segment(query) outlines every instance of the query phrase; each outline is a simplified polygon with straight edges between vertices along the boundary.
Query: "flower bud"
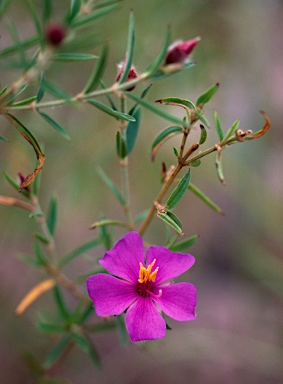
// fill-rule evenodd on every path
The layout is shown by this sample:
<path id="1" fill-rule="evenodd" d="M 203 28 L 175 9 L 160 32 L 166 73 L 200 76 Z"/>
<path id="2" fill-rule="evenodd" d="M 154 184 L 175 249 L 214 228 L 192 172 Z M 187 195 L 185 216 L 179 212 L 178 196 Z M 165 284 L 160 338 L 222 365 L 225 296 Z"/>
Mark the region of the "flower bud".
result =
<path id="1" fill-rule="evenodd" d="M 66 30 L 64 26 L 60 24 L 52 23 L 47 28 L 45 36 L 46 39 L 49 44 L 55 46 L 59 46 L 62 42 L 64 39 L 66 35 Z"/>
<path id="2" fill-rule="evenodd" d="M 124 61 L 121 62 L 117 65 L 118 69 L 118 73 L 116 78 L 116 82 L 118 82 L 120 79 L 124 71 L 126 59 L 125 57 Z M 129 81 L 134 79 L 138 77 L 138 74 L 134 66 L 131 66 L 131 67 L 128 73 L 126 81 Z M 136 87 L 134 86 L 127 88 L 126 91 L 131 91 Z"/>
<path id="3" fill-rule="evenodd" d="M 167 54 L 164 65 L 174 64 L 179 63 L 185 63 L 188 61 L 190 53 L 191 53 L 196 45 L 200 40 L 200 36 L 195 38 L 184 42 L 180 40 L 175 42 L 171 45 L 170 45 L 168 49 Z"/>

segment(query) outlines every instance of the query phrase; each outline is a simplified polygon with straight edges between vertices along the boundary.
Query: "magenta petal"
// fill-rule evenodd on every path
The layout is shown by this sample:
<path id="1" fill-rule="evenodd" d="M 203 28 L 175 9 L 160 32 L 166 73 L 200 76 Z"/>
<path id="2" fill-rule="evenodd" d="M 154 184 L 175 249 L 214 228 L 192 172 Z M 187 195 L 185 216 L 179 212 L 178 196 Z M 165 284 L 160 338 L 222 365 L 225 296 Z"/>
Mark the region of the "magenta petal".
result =
<path id="1" fill-rule="evenodd" d="M 87 286 L 88 293 L 90 297 L 94 302 L 95 310 L 98 316 L 103 316 L 116 315 L 120 314 L 126 310 L 137 298 L 137 294 L 135 286 L 129 283 L 109 275 L 105 274 L 97 274 L 92 276 L 88 277 L 86 282 Z"/>
<path id="2" fill-rule="evenodd" d="M 131 232 L 126 235 L 119 241 L 116 244 L 111 250 L 106 253 L 102 260 L 100 260 L 100 264 L 110 273 L 118 277 L 129 281 L 135 284 L 137 282 L 139 274 L 139 264 L 140 262 L 144 263 L 144 248 L 142 239 L 137 232 Z"/>
<path id="3" fill-rule="evenodd" d="M 158 273 L 155 281 L 157 285 L 161 283 L 174 278 L 180 275 L 190 268 L 194 263 L 195 259 L 192 255 L 188 254 L 184 254 L 173 252 L 164 247 L 160 246 L 153 247 L 149 247 L 147 251 L 146 260 L 146 264 L 147 266 L 152 263 L 153 260 L 156 259 L 156 263 L 154 264 L 154 268 L 159 267 Z"/>
<path id="4" fill-rule="evenodd" d="M 186 321 L 195 319 L 195 312 L 194 312 L 196 304 L 196 288 L 190 283 L 183 282 L 181 283 L 172 284 L 160 287 L 162 290 L 162 294 L 160 298 L 156 299 L 156 302 L 163 312 L 167 315 L 176 320 L 181 321 Z"/>
<path id="5" fill-rule="evenodd" d="M 125 320 L 127 329 L 131 339 L 134 342 L 149 340 L 152 340 L 164 337 L 166 333 L 166 324 L 164 320 L 160 314 L 152 301 L 150 297 L 142 297 L 140 296 L 136 302 L 129 308 L 126 314 Z"/>

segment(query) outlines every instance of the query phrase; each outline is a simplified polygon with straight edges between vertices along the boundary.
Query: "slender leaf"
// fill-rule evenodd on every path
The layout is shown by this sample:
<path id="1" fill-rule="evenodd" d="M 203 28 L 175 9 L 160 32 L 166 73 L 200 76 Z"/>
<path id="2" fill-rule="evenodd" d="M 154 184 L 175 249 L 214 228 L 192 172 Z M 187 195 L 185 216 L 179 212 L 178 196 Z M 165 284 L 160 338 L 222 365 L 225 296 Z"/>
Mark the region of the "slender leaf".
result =
<path id="1" fill-rule="evenodd" d="M 153 104 L 148 102 L 141 98 L 136 96 L 130 92 L 127 92 L 127 97 L 133 100 L 138 103 L 152 112 L 163 118 L 176 124 L 181 124 L 179 125 L 189 127 L 189 124 L 183 120 L 168 113 L 161 109 L 157 107 Z"/>
<path id="2" fill-rule="evenodd" d="M 135 105 L 130 109 L 129 114 L 130 115 L 134 116 L 135 112 L 139 106 L 138 102 L 137 104 L 136 102 Z M 140 97 L 142 99 L 144 98 L 150 89 L 152 85 L 151 83 L 150 85 L 145 88 Z"/>
<path id="3" fill-rule="evenodd" d="M 19 48 L 26 50 L 27 49 L 35 45 L 40 41 L 40 37 L 38 36 L 32 36 L 34 37 L 30 37 L 22 41 L 19 41 L 18 43 L 11 46 L 5 48 L 0 51 L 0 58 L 4 58 L 8 56 L 18 52 Z"/>
<path id="4" fill-rule="evenodd" d="M 96 88 L 99 84 L 101 78 L 104 71 L 107 57 L 108 50 L 107 46 L 103 46 L 100 53 L 99 58 L 93 71 L 82 93 L 85 94 L 91 92 L 96 89 Z"/>
<path id="5" fill-rule="evenodd" d="M 156 72 L 157 72 L 160 67 L 164 62 L 167 52 L 168 47 L 170 43 L 171 34 L 171 30 L 169 29 L 167 29 L 165 37 L 163 43 L 159 52 L 156 57 L 153 61 L 148 67 L 145 72 L 146 72 L 147 77 L 153 76 L 152 75 Z"/>
<path id="6" fill-rule="evenodd" d="M 140 213 L 136 216 L 134 220 L 136 224 L 137 223 L 143 222 L 148 215 L 149 214 L 149 210 L 145 210 L 147 211 L 144 211 Z"/>
<path id="7" fill-rule="evenodd" d="M 111 97 L 107 94 L 106 93 L 107 100 L 108 98 L 109 103 L 111 106 L 113 110 L 118 111 L 118 110 L 114 102 Z M 101 78 L 100 80 L 100 84 L 103 89 L 106 89 L 106 87 L 103 81 L 102 80 Z"/>
<path id="8" fill-rule="evenodd" d="M 50 239 L 49 239 L 45 236 L 40 233 L 35 232 L 34 235 L 34 236 L 44 244 L 48 244 L 50 243 Z"/>
<path id="9" fill-rule="evenodd" d="M 27 264 L 35 268 L 37 268 L 42 267 L 42 263 L 37 260 L 33 258 L 29 255 L 24 254 L 20 254 L 18 257 Z"/>
<path id="10" fill-rule="evenodd" d="M 92 333 L 93 332 L 97 332 L 97 333 L 115 329 L 117 326 L 118 325 L 114 322 L 111 322 L 107 321 L 109 322 L 99 323 L 101 324 L 86 325 L 86 329 L 87 331 Z"/>
<path id="11" fill-rule="evenodd" d="M 239 120 L 236 120 L 232 125 L 225 135 L 223 139 L 223 143 L 224 142 L 230 138 L 235 132 L 238 128 L 239 126 L 239 122 L 240 124 Z"/>
<path id="12" fill-rule="evenodd" d="M 38 12 L 36 8 L 33 0 L 28 0 L 27 2 L 29 10 L 30 10 L 32 17 L 37 33 L 39 37 L 42 37 L 43 33 L 41 23 L 38 17 Z"/>
<path id="13" fill-rule="evenodd" d="M 40 246 L 38 242 L 36 241 L 35 240 L 34 249 L 35 255 L 37 259 L 41 266 L 44 266 L 48 264 L 48 260 L 42 251 Z"/>
<path id="14" fill-rule="evenodd" d="M 44 365 L 45 369 L 49 369 L 63 353 L 66 348 L 70 343 L 72 340 L 72 335 L 70 334 L 65 334 L 60 340 L 52 350 L 46 358 L 43 365 Z"/>
<path id="15" fill-rule="evenodd" d="M 219 138 L 219 141 L 222 141 L 224 136 L 223 133 L 223 132 L 219 118 L 217 113 L 215 110 L 214 114 L 214 118 L 216 130 L 218 134 Z"/>
<path id="16" fill-rule="evenodd" d="M 106 174 L 101 167 L 97 167 L 97 171 L 100 176 L 105 183 L 114 194 L 120 203 L 121 205 L 125 205 L 125 200 L 118 188 L 116 186 L 109 178 Z"/>
<path id="17" fill-rule="evenodd" d="M 118 329 L 121 342 L 122 345 L 125 346 L 127 345 L 128 338 L 128 334 L 126 328 L 124 318 L 124 314 L 122 314 L 117 316 L 116 315 L 117 327 Z"/>
<path id="18" fill-rule="evenodd" d="M 126 131 L 126 140 L 128 155 L 131 153 L 134 148 L 136 141 L 139 129 L 141 117 L 141 109 L 142 108 L 138 107 L 132 116 L 135 118 L 135 122 L 129 122 Z"/>
<path id="19" fill-rule="evenodd" d="M 8 139 L 7 139 L 2 136 L 0 136 L 0 141 L 7 142 L 8 142 Z"/>
<path id="20" fill-rule="evenodd" d="M 21 106 L 25 105 L 30 104 L 34 101 L 37 100 L 37 96 L 34 96 L 30 97 L 26 99 L 16 102 L 10 105 L 13 107 Z"/>
<path id="21" fill-rule="evenodd" d="M 204 93 L 197 99 L 196 106 L 200 107 L 204 107 L 202 106 L 210 101 L 210 100 L 214 95 L 218 89 L 219 87 L 219 83 L 217 83 L 208 90 Z"/>
<path id="22" fill-rule="evenodd" d="M 198 112 L 196 109 L 194 112 L 195 117 L 197 117 L 197 119 L 201 121 L 205 127 L 209 128 L 209 124 L 205 117 L 203 116 L 202 112 Z"/>
<path id="23" fill-rule="evenodd" d="M 19 191 L 20 183 L 21 182 L 17 182 L 10 176 L 5 172 L 3 172 L 4 177 L 5 177 L 8 182 L 17 192 Z M 30 198 L 30 194 L 25 188 L 24 190 L 23 188 L 22 193 L 26 198 Z"/>
<path id="24" fill-rule="evenodd" d="M 44 95 L 45 91 L 43 83 L 44 85 L 45 81 L 45 75 L 43 71 L 42 70 L 40 81 L 39 89 L 37 93 L 37 97 L 36 100 L 38 104 L 42 99 Z"/>
<path id="25" fill-rule="evenodd" d="M 175 135 L 183 133 L 183 128 L 179 126 L 171 126 L 167 128 L 159 133 L 154 140 L 151 147 L 151 160 L 154 161 L 157 153 L 159 149 L 166 141 L 172 137 L 176 136 Z"/>
<path id="26" fill-rule="evenodd" d="M 76 258 L 84 253 L 85 253 L 93 248 L 94 248 L 100 245 L 100 240 L 98 239 L 94 239 L 96 240 L 92 240 L 82 245 L 63 257 L 58 263 L 58 267 L 61 268 Z"/>
<path id="27" fill-rule="evenodd" d="M 175 244 L 170 247 L 171 250 L 175 252 L 179 252 L 182 251 L 187 248 L 191 246 L 197 241 L 199 237 L 198 235 L 195 235 L 181 242 Z"/>
<path id="28" fill-rule="evenodd" d="M 66 20 L 67 22 L 68 23 L 69 23 L 77 16 L 80 11 L 81 5 L 81 0 L 71 0 L 70 9 L 69 14 Z"/>
<path id="29" fill-rule="evenodd" d="M 215 203 L 198 188 L 193 184 L 191 182 L 188 187 L 190 191 L 191 191 L 198 197 L 207 205 L 219 214 L 223 215 L 224 214 L 221 208 Z"/>
<path id="30" fill-rule="evenodd" d="M 97 108 L 110 115 L 111 116 L 112 116 L 119 120 L 123 119 L 127 121 L 135 121 L 135 119 L 134 117 L 124 113 L 116 111 L 112 109 L 104 104 L 93 99 L 89 99 L 88 102 L 89 103 Z"/>
<path id="31" fill-rule="evenodd" d="M 80 348 L 86 353 L 87 353 L 96 367 L 100 367 L 100 359 L 98 354 L 90 338 L 85 335 L 81 333 L 75 332 L 72 334 L 73 338 L 73 339 Z"/>
<path id="32" fill-rule="evenodd" d="M 201 131 L 200 141 L 199 139 L 199 145 L 200 145 L 204 144 L 207 138 L 207 133 L 205 128 L 201 123 L 200 127 Z"/>
<path id="33" fill-rule="evenodd" d="M 116 146 L 117 154 L 120 159 L 124 159 L 127 155 L 127 146 L 126 141 L 123 135 L 122 135 L 119 130 L 116 135 Z"/>
<path id="34" fill-rule="evenodd" d="M 220 151 L 218 151 L 216 157 L 215 163 L 217 172 L 219 179 L 224 186 L 225 184 L 223 172 L 222 165 L 222 152 Z"/>
<path id="35" fill-rule="evenodd" d="M 44 0 L 43 17 L 44 22 L 48 21 L 51 18 L 53 10 L 52 4 L 52 0 Z"/>
<path id="36" fill-rule="evenodd" d="M 87 15 L 76 17 L 72 20 L 70 22 L 70 27 L 75 28 L 84 27 L 96 20 L 97 20 L 103 17 L 117 9 L 117 5 L 116 4 L 106 7 L 102 8 L 94 12 L 92 12 Z"/>
<path id="37" fill-rule="evenodd" d="M 184 108 L 187 110 L 195 110 L 196 107 L 195 106 L 192 102 L 186 99 L 182 99 L 174 97 L 167 97 L 169 98 L 165 98 L 157 100 L 156 99 L 156 103 L 179 106 Z"/>
<path id="38" fill-rule="evenodd" d="M 53 324 L 38 322 L 37 324 L 36 322 L 36 327 L 41 331 L 51 333 L 62 333 L 66 332 L 66 327 L 61 325 Z"/>
<path id="39" fill-rule="evenodd" d="M 51 235 L 53 236 L 55 231 L 57 219 L 58 201 L 56 196 L 52 196 L 51 200 L 50 201 L 48 210 L 47 214 L 46 219 L 47 226 Z"/>
<path id="40" fill-rule="evenodd" d="M 66 303 L 61 292 L 61 290 L 57 284 L 54 288 L 54 294 L 55 302 L 57 306 L 58 310 L 60 314 L 64 320 L 68 320 L 70 318 L 70 314 Z"/>
<path id="41" fill-rule="evenodd" d="M 166 203 L 166 205 L 168 208 L 170 210 L 176 206 L 178 204 L 185 194 L 187 190 L 190 180 L 190 169 L 183 177 L 168 199 Z"/>
<path id="42" fill-rule="evenodd" d="M 59 123 L 55 121 L 55 120 L 45 113 L 41 112 L 42 111 L 37 111 L 44 120 L 51 126 L 61 135 L 66 139 L 69 140 L 71 140 L 70 136 L 68 134 L 61 125 L 57 124 Z"/>
<path id="43" fill-rule="evenodd" d="M 90 229 L 94 229 L 102 226 L 111 225 L 118 226 L 127 227 L 127 223 L 116 220 L 106 219 L 105 219 L 93 223 L 90 227 Z"/>
<path id="44" fill-rule="evenodd" d="M 76 105 L 77 103 L 78 102 L 74 99 L 68 94 L 60 88 L 53 84 L 49 82 L 45 79 L 43 79 L 42 83 L 42 87 L 48 92 L 52 95 L 59 99 L 62 99 L 69 103 L 73 105 Z"/>
<path id="45" fill-rule="evenodd" d="M 120 84 L 127 80 L 128 74 L 131 68 L 133 58 L 134 44 L 135 40 L 134 21 L 134 16 L 132 11 L 130 14 L 129 28 L 128 35 L 128 41 L 124 66 L 123 71 L 121 75 L 121 77 L 119 81 Z"/>
<path id="46" fill-rule="evenodd" d="M 53 55 L 52 58 L 53 61 L 67 62 L 80 61 L 84 61 L 96 59 L 99 57 L 97 56 L 92 54 L 74 53 L 60 53 Z"/>
<path id="47" fill-rule="evenodd" d="M 182 230 L 182 225 L 180 221 L 177 217 L 176 215 L 169 211 L 165 212 L 158 213 L 158 217 L 175 230 L 181 235 L 185 235 L 184 234 Z"/>

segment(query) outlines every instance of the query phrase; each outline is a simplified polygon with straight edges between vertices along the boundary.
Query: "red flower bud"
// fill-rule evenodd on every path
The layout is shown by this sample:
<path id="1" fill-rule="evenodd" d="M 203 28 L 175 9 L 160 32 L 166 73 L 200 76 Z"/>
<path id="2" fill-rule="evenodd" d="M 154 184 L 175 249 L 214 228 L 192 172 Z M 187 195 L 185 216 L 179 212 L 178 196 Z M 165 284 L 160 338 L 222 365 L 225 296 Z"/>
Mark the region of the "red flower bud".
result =
<path id="1" fill-rule="evenodd" d="M 66 31 L 65 27 L 60 24 L 56 24 L 54 23 L 49 25 L 46 31 L 46 39 L 49 44 L 55 46 L 59 46 L 62 42 L 64 39 L 66 35 Z"/>
<path id="2" fill-rule="evenodd" d="M 173 44 L 169 46 L 167 54 L 165 61 L 165 65 L 180 63 L 185 63 L 189 58 L 189 56 L 192 51 L 196 45 L 200 40 L 200 36 L 195 38 L 187 41 L 177 41 L 173 43 Z"/>
<path id="3" fill-rule="evenodd" d="M 116 78 L 116 82 L 118 82 L 120 79 L 123 73 L 125 67 L 125 63 L 126 59 L 123 59 L 125 60 L 121 62 L 117 65 L 118 69 L 118 73 Z M 134 79 L 138 77 L 138 74 L 134 66 L 131 66 L 131 68 L 129 72 L 128 73 L 126 81 L 129 81 Z M 131 91 L 136 87 L 134 86 L 127 88 L 126 91 Z"/>

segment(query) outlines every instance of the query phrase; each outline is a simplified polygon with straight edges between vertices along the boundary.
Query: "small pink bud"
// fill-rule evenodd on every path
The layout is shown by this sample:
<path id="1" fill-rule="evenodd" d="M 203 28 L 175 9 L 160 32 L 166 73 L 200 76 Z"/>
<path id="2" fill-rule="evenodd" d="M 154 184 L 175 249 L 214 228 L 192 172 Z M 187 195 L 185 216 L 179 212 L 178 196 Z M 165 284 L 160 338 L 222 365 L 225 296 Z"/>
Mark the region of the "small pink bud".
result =
<path id="1" fill-rule="evenodd" d="M 116 78 L 116 82 L 118 82 L 120 79 L 123 73 L 125 67 L 125 63 L 126 59 L 125 57 L 124 61 L 121 62 L 117 65 L 118 69 L 118 73 Z M 131 66 L 131 68 L 127 76 L 126 82 L 134 79 L 138 77 L 138 74 L 134 66 Z M 126 91 L 131 91 L 136 87 L 134 86 L 127 88 Z"/>
<path id="2" fill-rule="evenodd" d="M 195 38 L 184 42 L 180 40 L 175 42 L 171 45 L 169 46 L 167 54 L 165 61 L 165 65 L 180 63 L 185 63 L 188 59 L 190 54 L 193 50 L 196 45 L 200 40 L 200 36 Z"/>
<path id="3" fill-rule="evenodd" d="M 46 31 L 46 39 L 49 44 L 55 46 L 59 46 L 62 42 L 64 39 L 66 35 L 66 31 L 65 27 L 60 24 L 59 24 L 54 23 L 49 25 Z"/>

